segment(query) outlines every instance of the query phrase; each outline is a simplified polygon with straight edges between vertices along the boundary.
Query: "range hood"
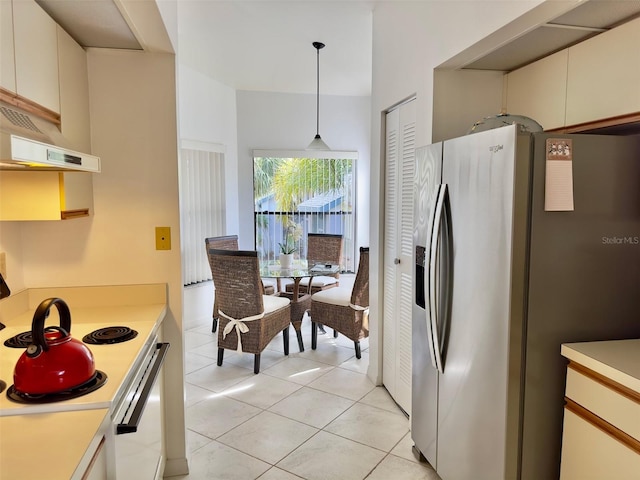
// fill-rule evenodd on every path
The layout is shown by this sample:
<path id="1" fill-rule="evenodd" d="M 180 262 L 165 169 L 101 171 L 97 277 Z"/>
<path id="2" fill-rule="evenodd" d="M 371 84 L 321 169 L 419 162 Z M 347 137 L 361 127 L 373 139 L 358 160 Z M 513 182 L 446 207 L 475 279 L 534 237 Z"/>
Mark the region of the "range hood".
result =
<path id="1" fill-rule="evenodd" d="M 69 143 L 54 124 L 7 103 L 0 101 L 0 170 L 21 170 L 76 171 L 100 173 L 100 158 L 96 156 L 79 152 L 65 148 Z"/>

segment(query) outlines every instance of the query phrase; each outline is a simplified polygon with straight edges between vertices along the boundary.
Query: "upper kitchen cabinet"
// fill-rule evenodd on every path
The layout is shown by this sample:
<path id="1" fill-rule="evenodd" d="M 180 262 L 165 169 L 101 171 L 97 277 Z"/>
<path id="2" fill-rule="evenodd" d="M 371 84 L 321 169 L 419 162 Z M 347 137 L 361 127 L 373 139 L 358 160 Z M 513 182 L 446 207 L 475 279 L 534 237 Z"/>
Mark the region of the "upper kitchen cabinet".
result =
<path id="1" fill-rule="evenodd" d="M 640 39 L 640 17 L 586 41 L 569 48 L 566 120 L 566 125 L 572 125 L 629 114 L 640 111 L 640 55 L 639 51 Z"/>
<path id="2" fill-rule="evenodd" d="M 0 1 L 0 87 L 16 94 L 15 63 L 13 29 L 13 22 L 12 3 L 9 1 Z"/>
<path id="3" fill-rule="evenodd" d="M 92 174 L 81 172 L 18 171 L 0 171 L 0 220 L 7 221 L 58 220 L 71 219 L 90 215 L 93 208 Z"/>
<path id="4" fill-rule="evenodd" d="M 562 127 L 565 123 L 565 112 L 567 88 L 567 67 L 568 51 L 566 49 L 507 74 L 506 91 L 507 89 L 506 102 L 508 113 L 528 116 L 538 122 L 546 130 Z"/>
<path id="5" fill-rule="evenodd" d="M 58 61 L 59 71 L 61 128 L 62 134 L 70 143 L 69 147 L 82 152 L 91 152 L 89 108 L 89 91 L 87 61 L 86 52 L 65 30 L 57 25 Z"/>
<path id="6" fill-rule="evenodd" d="M 13 14 L 14 47 L 15 57 L 15 77 L 16 93 L 56 113 L 60 113 L 60 99 L 58 69 L 57 24 L 34 0 L 12 0 Z M 3 33 L 3 55 L 5 50 Z"/>

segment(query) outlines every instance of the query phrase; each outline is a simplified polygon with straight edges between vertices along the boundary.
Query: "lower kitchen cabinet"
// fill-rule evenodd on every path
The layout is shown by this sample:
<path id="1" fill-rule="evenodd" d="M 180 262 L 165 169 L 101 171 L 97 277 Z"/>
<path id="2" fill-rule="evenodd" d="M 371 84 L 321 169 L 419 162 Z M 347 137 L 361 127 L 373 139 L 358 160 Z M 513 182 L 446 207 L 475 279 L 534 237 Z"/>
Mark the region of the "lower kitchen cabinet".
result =
<path id="1" fill-rule="evenodd" d="M 611 435 L 602 430 L 572 411 L 565 409 L 561 471 L 561 480 L 598 480 L 605 479 L 628 480 L 637 480 L 640 469 L 640 455 Z"/>
<path id="2" fill-rule="evenodd" d="M 11 221 L 44 220 L 62 220 L 91 215 L 93 208 L 93 191 L 92 174 L 84 172 L 6 171 L 0 171 L 0 220 Z"/>
<path id="3" fill-rule="evenodd" d="M 97 450 L 94 454 L 88 467 L 82 476 L 82 480 L 108 480 L 107 467 L 107 456 L 104 437 L 102 437 Z"/>
<path id="4" fill-rule="evenodd" d="M 640 472 L 640 339 L 599 342 L 590 342 L 562 345 L 562 355 L 570 359 L 567 371 L 560 480 L 599 480 L 607 478 L 619 480 L 639 480 Z"/>

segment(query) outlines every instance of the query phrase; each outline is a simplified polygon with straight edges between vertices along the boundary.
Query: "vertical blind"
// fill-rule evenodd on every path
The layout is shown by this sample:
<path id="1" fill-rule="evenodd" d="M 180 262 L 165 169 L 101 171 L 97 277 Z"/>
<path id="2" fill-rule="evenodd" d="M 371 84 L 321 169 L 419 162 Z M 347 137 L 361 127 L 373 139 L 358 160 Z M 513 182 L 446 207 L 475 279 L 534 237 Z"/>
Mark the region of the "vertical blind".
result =
<path id="1" fill-rule="evenodd" d="M 226 235 L 224 154 L 221 152 L 187 148 L 181 148 L 181 158 L 180 179 L 182 258 L 183 280 L 184 286 L 212 279 L 205 248 L 205 238 L 215 236 Z"/>

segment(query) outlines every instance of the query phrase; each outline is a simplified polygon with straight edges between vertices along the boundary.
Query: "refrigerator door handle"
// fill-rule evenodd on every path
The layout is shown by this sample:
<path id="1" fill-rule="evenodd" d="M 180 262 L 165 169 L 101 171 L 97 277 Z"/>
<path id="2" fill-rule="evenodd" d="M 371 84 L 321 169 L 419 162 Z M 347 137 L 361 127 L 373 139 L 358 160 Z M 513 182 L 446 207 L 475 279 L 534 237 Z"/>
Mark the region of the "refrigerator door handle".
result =
<path id="1" fill-rule="evenodd" d="M 438 308 L 439 288 L 441 288 L 437 281 L 438 263 L 438 249 L 440 244 L 441 232 L 441 228 L 447 191 L 447 184 L 442 184 L 438 186 L 437 197 L 434 210 L 435 214 L 430 245 L 429 262 L 429 303 L 430 307 L 429 312 L 431 317 L 429 321 L 431 329 L 432 348 L 435 359 L 435 367 L 440 373 L 444 373 L 440 337 L 438 330 L 439 322 Z"/>
<path id="2" fill-rule="evenodd" d="M 436 228 L 436 213 L 435 208 L 432 208 L 429 216 L 428 227 L 431 232 L 431 236 L 427 240 L 425 255 L 426 255 L 424 273 L 424 286 L 426 298 L 425 302 L 428 306 L 428 309 L 426 317 L 427 340 L 431 361 L 433 368 L 437 370 L 437 366 L 435 353 L 436 347 L 433 340 L 432 329 L 432 306 L 430 297 L 432 278 L 430 273 L 432 260 L 432 254 L 431 243 L 433 240 L 433 232 Z M 434 191 L 432 205 L 436 204 L 440 188 L 439 184 Z"/>

